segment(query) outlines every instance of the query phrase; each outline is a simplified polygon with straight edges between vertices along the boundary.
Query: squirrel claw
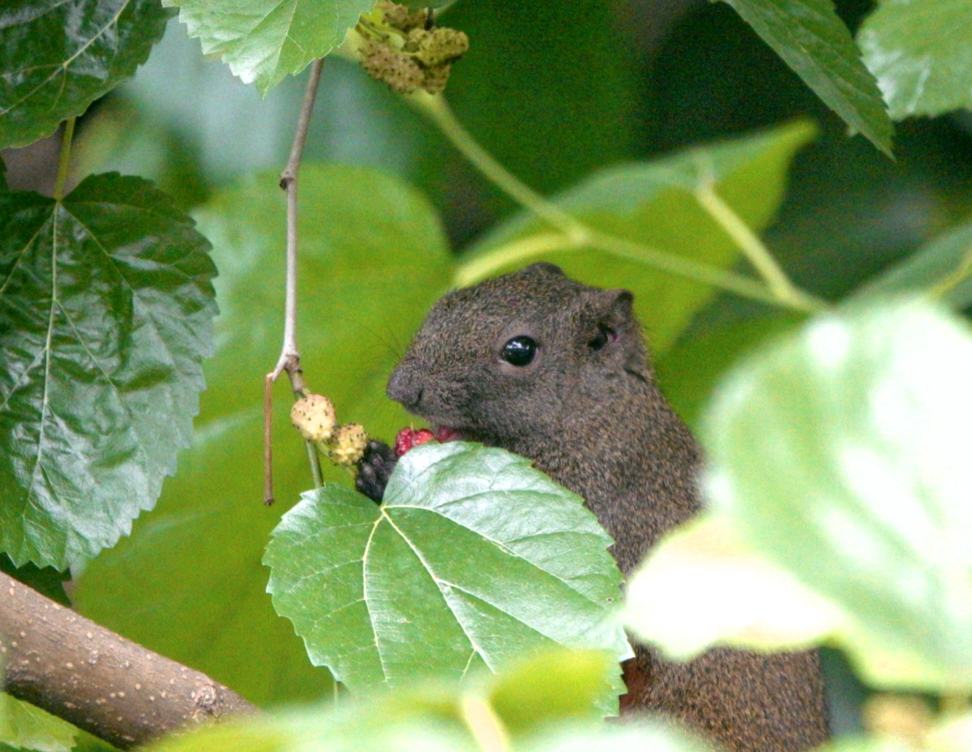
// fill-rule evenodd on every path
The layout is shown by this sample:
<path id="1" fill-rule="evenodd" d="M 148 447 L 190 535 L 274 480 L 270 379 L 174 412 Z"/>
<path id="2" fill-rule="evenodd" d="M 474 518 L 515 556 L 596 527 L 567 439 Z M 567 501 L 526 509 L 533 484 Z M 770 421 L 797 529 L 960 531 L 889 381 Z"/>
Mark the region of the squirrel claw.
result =
<path id="1" fill-rule="evenodd" d="M 370 440 L 366 446 L 363 457 L 359 462 L 356 483 L 357 490 L 378 503 L 382 501 L 387 483 L 397 461 L 394 451 L 385 443 L 377 440 Z"/>

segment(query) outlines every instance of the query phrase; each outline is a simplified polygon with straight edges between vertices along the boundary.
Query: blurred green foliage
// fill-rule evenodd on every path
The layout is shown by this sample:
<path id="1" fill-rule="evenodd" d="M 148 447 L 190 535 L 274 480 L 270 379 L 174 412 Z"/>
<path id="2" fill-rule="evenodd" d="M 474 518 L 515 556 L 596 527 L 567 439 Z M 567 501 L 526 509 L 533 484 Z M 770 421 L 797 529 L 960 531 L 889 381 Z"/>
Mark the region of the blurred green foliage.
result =
<path id="1" fill-rule="evenodd" d="M 719 194 L 759 233 L 797 285 L 823 298 L 933 287 L 957 309 L 968 309 L 972 188 L 972 120 L 967 113 L 897 123 L 893 162 L 847 128 L 728 5 L 691 0 L 578 0 L 572 3 L 466 1 L 447 8 L 443 20 L 470 35 L 471 52 L 455 66 L 448 99 L 459 120 L 509 171 L 599 228 L 685 257 L 752 273 L 728 238 L 691 198 L 701 179 L 687 146 L 740 158 L 714 176 Z M 131 537 L 80 571 L 75 603 L 87 614 L 157 650 L 208 672 L 262 705 L 327 697 L 333 689 L 327 673 L 312 668 L 292 628 L 271 609 L 261 555 L 274 524 L 310 483 L 302 447 L 285 429 L 287 406 L 281 385 L 276 406 L 278 507 L 260 506 L 260 379 L 277 358 L 282 310 L 284 201 L 275 183 L 287 156 L 306 76 L 284 78 L 263 96 L 237 79 L 174 19 L 135 77 L 95 103 L 80 122 L 72 169 L 77 177 L 110 169 L 151 178 L 183 209 L 198 217 L 219 268 L 216 355 L 206 366 L 208 384 L 191 449 L 181 455 L 177 477 L 167 482 L 158 509 L 137 520 Z M 343 58 L 329 57 L 307 146 L 301 186 L 300 342 L 310 385 L 334 397 L 341 420 L 357 420 L 384 436 L 409 419 L 381 395 L 384 380 L 429 305 L 483 254 L 543 229 L 471 166 L 423 115 Z M 694 425 L 721 378 L 741 357 L 800 326 L 803 315 L 706 288 L 612 257 L 574 250 L 552 256 L 591 283 L 630 285 L 657 351 L 659 380 L 678 410 Z M 456 717 L 468 724 L 463 697 L 438 697 L 430 712 L 448 728 L 428 724 L 429 704 L 367 742 L 425 743 L 451 749 Z M 186 740 L 185 749 L 264 743 L 270 750 L 299 745 L 321 728 L 307 717 Z M 903 38 L 886 15 L 911 0 L 886 0 L 862 29 L 873 3 L 849 0 L 835 4 L 840 17 L 874 57 L 876 44 Z M 579 677 L 551 672 L 575 693 L 549 700 L 550 685 L 493 704 L 513 728 L 524 721 L 515 704 L 569 709 L 597 689 L 579 661 Z M 243 60 L 236 70 L 266 89 L 308 57 L 273 29 L 284 60 Z M 856 725 L 860 686 L 832 653 L 834 713 L 842 730 Z M 949 77 L 937 76 L 928 102 L 894 103 L 893 116 L 969 103 L 940 95 Z M 356 705 L 338 728 L 368 735 L 367 715 Z M 331 46 L 335 29 L 294 29 L 298 39 Z M 946 23 L 961 31 L 966 9 L 957 1 L 943 2 Z M 808 134 L 805 119 L 819 125 L 818 140 L 788 163 Z M 934 42 L 937 27 L 926 24 L 904 42 Z M 199 16 L 196 31 L 218 38 L 218 22 Z M 654 732 L 616 730 L 604 732 L 642 743 Z M 584 730 L 570 741 L 579 748 L 599 742 Z M 956 70 L 967 71 L 966 46 L 956 45 Z M 684 741 L 658 738 L 659 748 L 686 749 Z M 187 0 L 177 4 L 204 14 L 209 5 Z M 567 748 L 562 740 L 537 743 L 537 749 Z M 886 93 L 893 71 L 878 77 Z M 411 736 L 417 716 L 424 736 Z"/>

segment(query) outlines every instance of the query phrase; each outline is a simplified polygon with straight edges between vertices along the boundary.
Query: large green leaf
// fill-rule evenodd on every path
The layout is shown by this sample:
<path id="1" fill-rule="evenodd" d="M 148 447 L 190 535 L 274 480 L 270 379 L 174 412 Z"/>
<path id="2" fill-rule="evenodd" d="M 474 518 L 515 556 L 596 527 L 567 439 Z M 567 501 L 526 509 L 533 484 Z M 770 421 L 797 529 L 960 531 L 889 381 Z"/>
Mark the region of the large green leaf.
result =
<path id="1" fill-rule="evenodd" d="M 675 660 L 691 659 L 717 644 L 767 650 L 806 648 L 830 636 L 843 624 L 843 614 L 834 604 L 802 585 L 793 575 L 743 546 L 729 521 L 717 515 L 706 514 L 666 535 L 632 577 L 627 590 L 625 621 L 639 640 L 651 643 Z"/>
<path id="2" fill-rule="evenodd" d="M 211 321 L 216 311 L 211 280 L 215 272 L 205 239 L 195 230 L 191 220 L 173 207 L 168 198 L 141 179 L 110 174 L 88 177 L 62 202 L 29 193 L 0 193 L 0 457 L 0 547 L 18 565 L 28 561 L 61 569 L 85 561 L 129 532 L 133 518 L 155 504 L 165 477 L 173 472 L 178 450 L 188 444 L 203 382 L 201 361 L 211 348 Z"/>
<path id="3" fill-rule="evenodd" d="M 917 302 L 821 316 L 788 340 L 766 350 L 743 365 L 723 385 L 707 419 L 704 434 L 711 464 L 704 483 L 712 508 L 728 516 L 750 546 L 793 573 L 806 586 L 837 604 L 857 621 L 842 641 L 866 679 L 877 685 L 968 693 L 972 687 L 972 549 L 967 540 L 972 524 L 972 465 L 968 461 L 968 427 L 972 422 L 968 386 L 972 381 L 972 337 L 964 324 L 928 304 Z"/>
<path id="4" fill-rule="evenodd" d="M 758 230 L 768 226 L 782 200 L 787 170 L 796 151 L 813 137 L 815 129 L 803 121 L 773 130 L 680 153 L 652 162 L 604 169 L 554 199 L 559 207 L 597 229 L 676 255 L 725 269 L 738 260 L 738 249 L 699 204 L 693 193 L 703 182 L 711 180 L 716 191 L 752 227 Z M 695 313 L 715 295 L 711 287 L 658 271 L 649 264 L 586 249 L 536 253 L 530 250 L 530 239 L 550 233 L 550 229 L 532 215 L 523 213 L 496 229 L 459 261 L 458 277 L 480 276 L 482 270 L 507 270 L 539 258 L 559 264 L 571 275 L 592 285 L 626 287 L 636 293 L 636 308 L 646 328 L 653 351 L 659 353 L 668 348 Z"/>
<path id="5" fill-rule="evenodd" d="M 721 0 L 731 6 L 828 106 L 844 119 L 854 132 L 861 132 L 879 149 L 890 156 L 893 127 L 875 79 L 862 62 L 860 53 L 849 31 L 837 14 L 832 0 Z"/>
<path id="6" fill-rule="evenodd" d="M 384 684 L 397 687 L 425 674 L 460 680 L 485 668 L 497 671 L 525 652 L 555 645 L 611 651 L 621 659 L 631 654 L 621 626 L 611 617 L 620 600 L 621 575 L 607 549 L 612 542 L 578 496 L 562 488 L 517 456 L 501 450 L 457 442 L 425 445 L 406 454 L 392 474 L 381 505 L 340 485 L 330 485 L 305 495 L 275 529 L 264 561 L 272 568 L 268 590 L 278 612 L 293 621 L 314 665 L 325 665 L 353 691 Z M 616 712 L 620 681 L 598 697 L 606 713 Z"/>
<path id="7" fill-rule="evenodd" d="M 212 240 L 221 275 L 215 280 L 221 313 L 216 322 L 216 354 L 206 362 L 207 383 L 192 449 L 181 458 L 179 474 L 168 482 L 157 509 L 138 521 L 132 538 L 92 562 L 79 580 L 75 603 L 87 615 L 168 656 L 202 669 L 259 704 L 320 695 L 330 685 L 326 673 L 311 668 L 290 624 L 276 615 L 265 592 L 267 570 L 259 563 L 270 532 L 281 515 L 311 483 L 304 446 L 289 426 L 290 392 L 282 383 L 276 390 L 274 452 L 276 507 L 261 504 L 261 400 L 263 376 L 277 360 L 282 326 L 284 275 L 285 204 L 275 171 L 252 176 L 218 193 L 200 214 L 200 228 Z M 425 198 L 398 180 L 366 169 L 305 164 L 301 171 L 299 339 L 307 381 L 334 399 L 340 420 L 361 422 L 376 435 L 388 437 L 409 421 L 405 413 L 383 395 L 386 378 L 427 308 L 448 284 L 449 253 L 441 225 Z"/>
<path id="8" fill-rule="evenodd" d="M 622 724 L 604 724 L 563 709 L 579 706 L 597 692 L 606 668 L 614 662 L 605 656 L 560 649 L 515 665 L 492 680 L 459 689 L 453 684 L 413 684 L 387 692 L 352 698 L 331 709 L 315 707 L 297 708 L 275 716 L 268 714 L 230 722 L 167 738 L 149 748 L 156 752 L 382 752 L 468 752 L 472 750 L 524 750 L 530 752 L 562 752 L 566 750 L 601 750 L 619 752 L 644 749 L 656 752 L 700 752 L 708 747 L 678 731 L 658 723 L 633 721 Z M 499 696 L 513 691 L 526 707 L 511 709 Z M 529 722 L 521 723 L 523 709 L 535 709 Z"/>
<path id="9" fill-rule="evenodd" d="M 24 145 L 51 133 L 62 120 L 82 113 L 95 100 L 133 74 L 137 66 L 145 61 L 153 44 L 161 38 L 168 14 L 156 0 L 19 0 L 0 5 L 0 147 Z"/>
<path id="10" fill-rule="evenodd" d="M 72 725 L 28 703 L 20 701 L 4 692 L 0 692 L 0 750 L 31 750 L 35 752 L 70 752 L 74 747 L 79 730 Z"/>
<path id="11" fill-rule="evenodd" d="M 260 92 L 265 93 L 289 74 L 296 74 L 315 59 L 325 56 L 341 43 L 362 13 L 371 9 L 375 0 L 163 0 L 163 6 L 180 8 L 179 18 L 187 27 L 189 35 L 201 40 L 203 52 L 219 56 L 244 83 L 255 83 Z"/>
<path id="12" fill-rule="evenodd" d="M 952 110 L 972 107 L 972 4 L 965 0 L 882 0 L 875 12 L 866 20 L 858 34 L 858 40 L 866 63 L 877 79 L 893 118 L 900 119 L 914 115 L 934 116 Z"/>
<path id="13" fill-rule="evenodd" d="M 862 288 L 857 294 L 863 296 L 926 292 L 941 296 L 944 301 L 958 309 L 963 309 L 972 306 L 972 222 L 952 229 L 919 249 L 911 256 L 892 266 Z"/>

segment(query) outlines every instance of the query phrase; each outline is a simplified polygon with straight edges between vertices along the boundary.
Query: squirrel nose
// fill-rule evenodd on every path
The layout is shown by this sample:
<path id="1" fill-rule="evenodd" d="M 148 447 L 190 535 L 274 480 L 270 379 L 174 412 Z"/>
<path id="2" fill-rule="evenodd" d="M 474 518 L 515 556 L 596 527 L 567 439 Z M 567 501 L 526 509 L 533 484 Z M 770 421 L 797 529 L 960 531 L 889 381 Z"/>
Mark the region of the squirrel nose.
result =
<path id="1" fill-rule="evenodd" d="M 407 408 L 414 408 L 420 403 L 424 389 L 420 382 L 404 369 L 396 368 L 389 380 L 386 391 L 390 398 L 400 403 Z"/>

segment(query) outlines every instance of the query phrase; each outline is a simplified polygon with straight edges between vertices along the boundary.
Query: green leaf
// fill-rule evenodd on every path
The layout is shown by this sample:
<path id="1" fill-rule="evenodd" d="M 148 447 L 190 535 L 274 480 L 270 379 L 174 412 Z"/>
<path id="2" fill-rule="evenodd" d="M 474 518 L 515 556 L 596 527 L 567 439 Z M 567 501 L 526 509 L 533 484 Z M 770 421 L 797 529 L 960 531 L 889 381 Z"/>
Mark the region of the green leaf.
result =
<path id="1" fill-rule="evenodd" d="M 690 660 L 716 644 L 766 650 L 801 649 L 818 643 L 838 629 L 844 619 L 838 607 L 804 586 L 791 574 L 747 548 L 727 519 L 708 513 L 665 536 L 635 573 L 628 585 L 625 613 L 626 624 L 641 639 L 658 647 L 673 660 Z"/>
<path id="2" fill-rule="evenodd" d="M 694 192 L 704 181 L 713 180 L 715 190 L 756 231 L 769 225 L 783 197 L 787 169 L 796 151 L 814 137 L 815 128 L 804 121 L 776 129 L 684 152 L 646 164 L 629 164 L 602 170 L 554 199 L 559 207 L 601 231 L 719 268 L 730 268 L 739 256 L 736 246 L 696 201 Z M 529 214 L 522 213 L 495 230 L 461 259 L 457 279 L 464 281 L 517 267 L 539 258 L 559 264 L 570 275 L 590 284 L 630 288 L 636 295 L 636 309 L 647 330 L 653 353 L 666 351 L 696 312 L 716 295 L 712 287 L 655 270 L 651 265 L 590 250 L 533 252 L 530 241 L 550 233 L 550 228 Z"/>
<path id="3" fill-rule="evenodd" d="M 941 295 L 941 299 L 958 310 L 972 306 L 972 222 L 952 229 L 919 249 L 911 256 L 892 266 L 859 290 L 857 296 L 926 292 Z"/>
<path id="4" fill-rule="evenodd" d="M 352 692 L 379 685 L 400 686 L 417 676 L 434 675 L 457 681 L 485 667 L 495 672 L 525 652 L 555 645 L 610 651 L 621 659 L 631 653 L 622 629 L 611 617 L 620 600 L 621 575 L 606 548 L 612 543 L 578 496 L 558 486 L 523 459 L 502 450 L 457 442 L 423 446 L 407 454 L 395 468 L 380 506 L 360 494 L 333 484 L 305 495 L 275 529 L 264 560 L 272 570 L 268 589 L 278 612 L 293 621 L 314 665 L 326 665 Z M 599 698 L 602 711 L 617 713 L 618 682 Z"/>
<path id="5" fill-rule="evenodd" d="M 959 715 L 947 716 L 932 728 L 928 735 L 926 745 L 929 752 L 965 752 L 972 748 L 972 711 Z"/>
<path id="6" fill-rule="evenodd" d="M 610 692 L 618 673 L 618 664 L 615 656 L 605 652 L 555 649 L 540 652 L 516 663 L 496 676 L 489 691 L 488 700 L 507 728 L 514 734 L 528 734 L 554 722 L 597 720 L 602 715 L 597 711 L 599 698 Z"/>
<path id="7" fill-rule="evenodd" d="M 703 409 L 708 403 L 717 384 L 731 366 L 769 340 L 794 329 L 805 319 L 802 315 L 775 310 L 749 320 L 728 322 L 696 336 L 683 337 L 657 359 L 656 372 L 665 395 L 682 419 L 692 427 L 696 427 Z"/>
<path id="8" fill-rule="evenodd" d="M 635 750 L 649 750 L 653 752 L 706 752 L 712 749 L 711 745 L 696 739 L 672 725 L 642 720 L 628 722 L 597 727 L 567 726 L 523 745 L 524 752 L 588 752 L 593 749 L 602 752 L 631 752 Z"/>
<path id="9" fill-rule="evenodd" d="M 18 565 L 28 561 L 62 570 L 88 559 L 129 532 L 132 520 L 156 502 L 164 477 L 174 472 L 177 451 L 188 443 L 203 381 L 200 362 L 211 346 L 211 322 L 216 310 L 210 281 L 215 272 L 206 241 L 164 195 L 140 179 L 108 174 L 86 178 L 62 203 L 31 193 L 0 193 L 0 432 L 0 548 Z"/>
<path id="10" fill-rule="evenodd" d="M 966 0 L 883 0 L 858 32 L 858 40 L 865 62 L 876 77 L 893 118 L 898 120 L 915 115 L 933 116 L 961 108 L 972 109 L 972 5 Z"/>
<path id="11" fill-rule="evenodd" d="M 847 123 L 853 131 L 862 133 L 880 150 L 890 157 L 893 127 L 875 79 L 862 62 L 860 53 L 849 31 L 837 14 L 832 0 L 722 0 L 732 7 L 817 95 Z"/>
<path id="12" fill-rule="evenodd" d="M 289 74 L 297 74 L 311 62 L 328 54 L 342 42 L 361 14 L 373 8 L 374 0 L 162 0 L 165 7 L 179 7 L 179 20 L 186 25 L 189 36 L 201 39 L 203 54 L 218 55 L 245 84 L 253 83 L 264 94 Z"/>
<path id="13" fill-rule="evenodd" d="M 63 119 L 83 113 L 90 104 L 133 74 L 138 65 L 145 61 L 153 44 L 161 38 L 169 14 L 154 0 L 22 0 L 0 6 L 0 147 L 25 145 L 51 133 Z"/>
<path id="14" fill-rule="evenodd" d="M 311 483 L 305 449 L 288 420 L 292 394 L 282 382 L 275 392 L 274 434 L 275 506 L 268 508 L 261 503 L 262 378 L 278 358 L 283 320 L 285 205 L 277 171 L 252 176 L 219 192 L 200 214 L 200 228 L 212 241 L 220 275 L 215 281 L 221 313 L 216 322 L 216 353 L 205 364 L 207 382 L 192 448 L 181 456 L 179 474 L 167 482 L 157 509 L 138 520 L 132 536 L 91 563 L 80 577 L 74 598 L 84 614 L 167 656 L 198 668 L 260 704 L 321 696 L 331 685 L 325 672 L 313 669 L 290 624 L 276 615 L 265 591 L 267 570 L 259 563 L 270 532 L 282 514 Z M 340 420 L 363 423 L 373 435 L 389 437 L 410 418 L 384 395 L 384 384 L 399 354 L 433 302 L 448 288 L 450 255 L 441 224 L 425 198 L 399 180 L 368 169 L 304 163 L 301 170 L 299 342 L 308 385 L 333 397 Z"/>
<path id="15" fill-rule="evenodd" d="M 467 752 L 474 749 L 511 749 L 547 752 L 570 750 L 616 750 L 622 752 L 645 749 L 661 752 L 700 752 L 708 748 L 679 731 L 656 724 L 633 720 L 623 724 L 605 724 L 591 720 L 584 722 L 562 712 L 565 706 L 582 697 L 589 698 L 602 681 L 605 662 L 588 654 L 557 650 L 517 665 L 485 685 L 462 688 L 440 683 L 413 684 L 393 690 L 349 699 L 328 710 L 315 706 L 236 720 L 173 736 L 147 748 L 156 752 L 291 752 L 387 752 Z M 514 690 L 535 712 L 527 725 L 519 725 L 491 700 L 521 678 L 529 667 L 534 669 L 526 686 Z M 556 698 L 552 704 L 542 704 L 544 698 Z"/>
<path id="16" fill-rule="evenodd" d="M 0 692 L 0 750 L 6 745 L 15 749 L 32 750 L 36 752 L 70 752 L 74 747 L 79 730 L 72 725 L 28 703 L 20 701 L 5 693 Z"/>
<path id="17" fill-rule="evenodd" d="M 804 584 L 855 617 L 842 641 L 864 678 L 875 685 L 965 693 L 972 689 L 972 552 L 966 532 L 972 528 L 972 507 L 967 500 L 972 477 L 966 438 L 972 415 L 967 386 L 972 382 L 972 337 L 964 324 L 925 302 L 823 315 L 809 324 L 797 335 L 762 352 L 743 365 L 724 383 L 706 419 L 704 435 L 711 463 L 703 483 L 715 512 L 726 514 L 749 546 L 791 572 Z"/>

